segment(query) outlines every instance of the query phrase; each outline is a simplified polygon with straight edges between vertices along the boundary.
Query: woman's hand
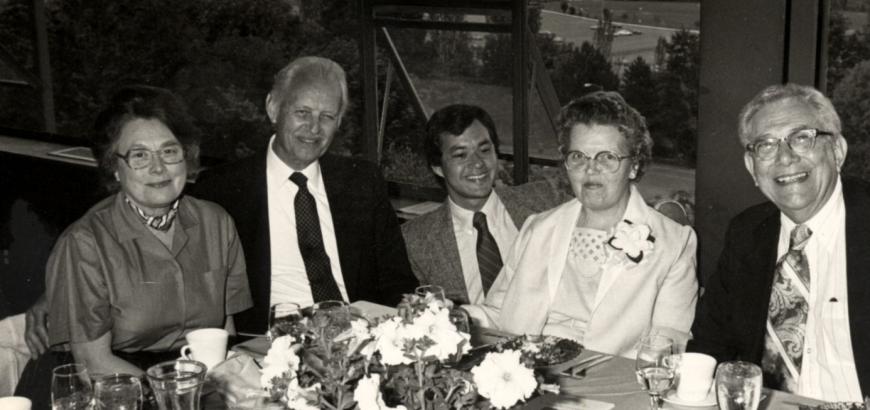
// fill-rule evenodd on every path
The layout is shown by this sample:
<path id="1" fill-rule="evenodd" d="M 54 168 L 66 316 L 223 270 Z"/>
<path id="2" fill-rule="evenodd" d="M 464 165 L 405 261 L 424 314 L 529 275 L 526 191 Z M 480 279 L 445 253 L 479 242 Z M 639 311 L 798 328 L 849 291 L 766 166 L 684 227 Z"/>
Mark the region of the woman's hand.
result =
<path id="1" fill-rule="evenodd" d="M 107 332 L 93 341 L 83 342 L 75 342 L 71 343 L 72 351 L 75 361 L 85 364 L 91 377 L 116 373 L 125 373 L 140 377 L 144 374 L 143 370 L 124 360 L 114 355 L 111 349 L 111 332 Z"/>

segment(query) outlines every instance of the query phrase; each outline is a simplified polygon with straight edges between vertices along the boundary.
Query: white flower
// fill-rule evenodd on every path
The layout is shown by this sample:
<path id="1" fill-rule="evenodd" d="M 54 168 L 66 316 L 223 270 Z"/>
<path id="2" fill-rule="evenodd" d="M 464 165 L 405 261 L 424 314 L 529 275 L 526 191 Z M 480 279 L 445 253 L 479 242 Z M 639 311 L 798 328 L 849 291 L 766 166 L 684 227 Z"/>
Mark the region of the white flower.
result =
<path id="1" fill-rule="evenodd" d="M 400 317 L 394 317 L 389 320 L 383 321 L 376 327 L 372 329 L 372 333 L 375 338 L 375 349 L 381 353 L 381 359 L 384 364 L 388 365 L 411 364 L 414 360 L 406 355 L 404 348 L 406 340 L 405 330 Z"/>
<path id="2" fill-rule="evenodd" d="M 524 366 L 520 361 L 521 351 L 507 350 L 500 353 L 488 353 L 483 362 L 471 370 L 474 382 L 482 396 L 490 400 L 491 405 L 496 408 L 509 408 L 521 400 L 527 399 L 535 391 L 536 383 L 533 370 Z"/>
<path id="3" fill-rule="evenodd" d="M 269 389 L 273 387 L 272 380 L 276 377 L 285 377 L 285 373 L 291 377 L 295 377 L 295 372 L 298 368 L 300 361 L 299 357 L 295 353 L 294 347 L 295 338 L 289 334 L 278 338 L 273 341 L 263 361 L 263 366 L 260 380 L 262 388 Z"/>
<path id="4" fill-rule="evenodd" d="M 616 225 L 614 235 L 609 239 L 608 244 L 615 249 L 623 251 L 630 261 L 638 263 L 642 260 L 645 252 L 651 252 L 654 248 L 654 237 L 651 236 L 651 230 L 649 226 L 644 224 L 632 224 L 630 221 L 626 220 L 620 222 Z"/>
<path id="5" fill-rule="evenodd" d="M 450 321 L 449 310 L 444 308 L 429 309 L 415 319 L 412 326 L 416 329 L 415 333 L 422 333 L 421 337 L 427 337 L 435 343 L 423 352 L 423 356 L 433 356 L 442 361 L 447 360 L 449 356 L 457 353 L 464 354 L 470 349 L 468 341 L 470 337 L 468 334 L 459 332 L 454 324 Z"/>
<path id="6" fill-rule="evenodd" d="M 357 402 L 359 410 L 406 410 L 406 407 L 401 405 L 394 407 L 390 407 L 386 405 L 380 392 L 380 374 L 373 374 L 360 379 L 354 391 L 354 398 Z"/>
<path id="7" fill-rule="evenodd" d="M 294 377 L 288 384 L 284 399 L 286 404 L 289 409 L 300 410 L 317 410 L 320 408 L 315 404 L 318 397 L 318 391 L 321 385 L 317 383 L 307 388 L 301 388 L 298 383 L 298 379 Z M 314 401 L 315 405 L 310 404 Z"/>

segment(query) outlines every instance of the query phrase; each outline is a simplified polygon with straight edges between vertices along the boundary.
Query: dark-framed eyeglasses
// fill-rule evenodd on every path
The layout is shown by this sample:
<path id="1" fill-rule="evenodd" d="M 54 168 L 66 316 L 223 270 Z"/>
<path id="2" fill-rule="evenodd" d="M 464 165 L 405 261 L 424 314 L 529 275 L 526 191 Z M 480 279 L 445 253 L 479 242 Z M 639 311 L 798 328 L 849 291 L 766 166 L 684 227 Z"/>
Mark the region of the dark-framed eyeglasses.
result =
<path id="1" fill-rule="evenodd" d="M 746 145 L 746 150 L 754 155 L 757 159 L 766 160 L 774 158 L 779 150 L 781 142 L 785 141 L 789 148 L 794 152 L 798 154 L 805 154 L 809 152 L 814 148 L 818 136 L 834 136 L 834 133 L 820 130 L 815 128 L 806 128 L 795 131 L 783 137 L 777 138 L 770 138 L 760 139 Z"/>
<path id="2" fill-rule="evenodd" d="M 140 148 L 131 149 L 124 156 L 115 152 L 115 156 L 124 160 L 131 169 L 141 169 L 150 166 L 156 155 L 163 164 L 176 164 L 185 160 L 185 151 L 181 145 L 169 145 L 156 150 L 152 150 Z"/>
<path id="3" fill-rule="evenodd" d="M 622 160 L 635 157 L 632 155 L 621 156 L 611 151 L 600 151 L 591 157 L 581 151 L 574 150 L 566 152 L 565 159 L 565 164 L 568 169 L 573 170 L 584 168 L 592 161 L 603 171 L 610 173 L 615 172 L 620 166 Z"/>

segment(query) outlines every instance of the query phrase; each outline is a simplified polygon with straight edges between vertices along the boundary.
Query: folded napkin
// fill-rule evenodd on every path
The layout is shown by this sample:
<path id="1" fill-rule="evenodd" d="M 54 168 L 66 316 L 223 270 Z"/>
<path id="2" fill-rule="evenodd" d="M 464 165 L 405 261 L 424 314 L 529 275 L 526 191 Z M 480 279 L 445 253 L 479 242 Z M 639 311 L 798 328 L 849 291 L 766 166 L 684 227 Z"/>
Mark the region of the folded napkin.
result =
<path id="1" fill-rule="evenodd" d="M 259 367 L 252 356 L 238 352 L 225 361 L 215 366 L 213 370 L 209 373 L 208 380 L 213 387 L 222 397 L 228 408 L 235 409 L 255 409 L 272 408 L 279 409 L 283 407 L 278 403 L 269 403 L 269 393 L 262 389 L 260 385 L 260 374 Z"/>

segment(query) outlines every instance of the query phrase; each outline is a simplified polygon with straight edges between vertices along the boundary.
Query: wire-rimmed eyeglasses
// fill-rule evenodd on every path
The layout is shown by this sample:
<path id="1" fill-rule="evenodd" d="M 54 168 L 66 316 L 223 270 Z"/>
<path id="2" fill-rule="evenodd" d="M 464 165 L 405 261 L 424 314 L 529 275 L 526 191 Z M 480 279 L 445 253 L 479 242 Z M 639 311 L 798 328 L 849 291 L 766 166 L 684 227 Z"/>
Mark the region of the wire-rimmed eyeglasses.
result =
<path id="1" fill-rule="evenodd" d="M 610 173 L 615 172 L 619 167 L 622 160 L 635 157 L 632 155 L 621 156 L 611 151 L 600 151 L 591 157 L 581 151 L 572 150 L 567 152 L 565 156 L 565 164 L 568 169 L 573 170 L 584 168 L 592 161 L 603 171 Z"/>
<path id="2" fill-rule="evenodd" d="M 769 160 L 776 156 L 782 142 L 785 141 L 789 148 L 794 152 L 798 154 L 805 154 L 811 151 L 814 147 L 818 136 L 834 136 L 835 134 L 830 132 L 824 131 L 814 128 L 804 128 L 791 133 L 784 137 L 760 139 L 746 145 L 746 150 L 750 152 L 757 158 L 763 160 Z"/>
<path id="3" fill-rule="evenodd" d="M 140 169 L 145 168 L 152 164 L 155 154 L 163 164 L 176 164 L 185 160 L 185 151 L 181 145 L 169 145 L 156 150 L 152 150 L 141 148 L 132 149 L 123 155 L 115 153 L 116 156 L 124 160 L 131 169 Z"/>

